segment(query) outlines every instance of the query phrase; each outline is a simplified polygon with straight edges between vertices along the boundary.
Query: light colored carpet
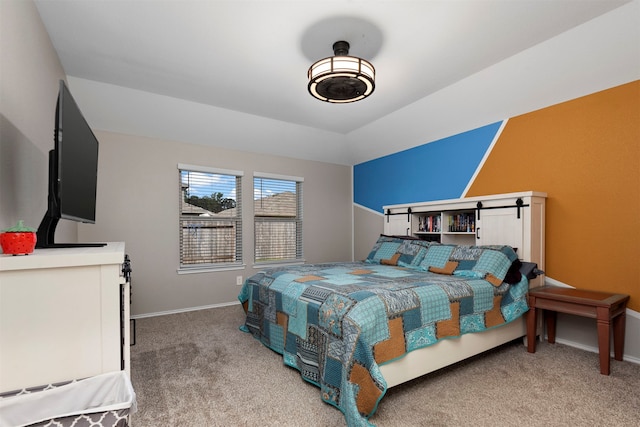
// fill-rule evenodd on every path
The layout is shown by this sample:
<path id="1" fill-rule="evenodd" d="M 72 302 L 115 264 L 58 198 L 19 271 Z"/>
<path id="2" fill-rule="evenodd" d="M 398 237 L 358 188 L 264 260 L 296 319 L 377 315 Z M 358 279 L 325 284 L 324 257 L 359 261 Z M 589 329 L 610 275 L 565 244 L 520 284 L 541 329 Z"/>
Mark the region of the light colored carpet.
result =
<path id="1" fill-rule="evenodd" d="M 244 319 L 241 307 L 238 305 L 137 320 L 137 344 L 132 347 L 132 380 L 139 408 L 132 420 L 133 427 L 179 426 L 184 427 L 238 426 L 345 426 L 345 419 L 339 410 L 321 401 L 319 388 L 302 380 L 297 371 L 283 365 L 281 356 L 265 347 L 250 335 L 238 330 Z M 539 343 L 536 354 L 529 354 L 521 342 L 513 342 L 460 363 L 388 390 L 370 421 L 378 426 L 457 426 L 461 425 L 502 426 L 638 426 L 640 417 L 640 365 L 612 360 L 611 376 L 600 375 L 597 354 L 558 344 Z"/>

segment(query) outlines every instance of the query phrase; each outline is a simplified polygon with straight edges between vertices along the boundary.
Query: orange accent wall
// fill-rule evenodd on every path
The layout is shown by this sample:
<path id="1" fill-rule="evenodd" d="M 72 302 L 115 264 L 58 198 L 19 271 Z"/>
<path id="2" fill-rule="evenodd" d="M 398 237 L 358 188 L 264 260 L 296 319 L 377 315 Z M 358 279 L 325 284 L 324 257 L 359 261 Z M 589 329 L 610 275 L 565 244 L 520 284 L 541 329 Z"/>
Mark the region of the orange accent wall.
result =
<path id="1" fill-rule="evenodd" d="M 548 277 L 578 288 L 607 291 L 632 295 L 628 307 L 640 312 L 640 80 L 509 119 L 503 131 L 467 194 L 473 196 L 531 190 L 546 192 L 548 196 L 546 208 L 546 272 Z"/>

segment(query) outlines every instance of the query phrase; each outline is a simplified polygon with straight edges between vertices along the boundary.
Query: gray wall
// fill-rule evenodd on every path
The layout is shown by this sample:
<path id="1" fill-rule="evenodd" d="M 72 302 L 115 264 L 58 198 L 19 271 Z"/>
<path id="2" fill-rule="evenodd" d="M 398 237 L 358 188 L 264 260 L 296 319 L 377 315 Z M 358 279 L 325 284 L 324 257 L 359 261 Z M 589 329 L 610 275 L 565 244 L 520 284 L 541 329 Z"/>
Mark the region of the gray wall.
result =
<path id="1" fill-rule="evenodd" d="M 377 213 L 358 205 L 354 205 L 353 214 L 354 221 L 353 225 L 354 231 L 354 260 L 362 260 L 366 258 L 379 237 L 383 232 L 384 228 L 384 218 L 381 213 Z"/>
<path id="2" fill-rule="evenodd" d="M 12 226 L 21 218 L 26 225 L 36 228 L 46 211 L 47 191 L 48 151 L 53 148 L 53 140 L 55 105 L 58 89 L 58 81 L 65 78 L 65 73 L 32 1 L 2 0 L 0 4 L 0 38 L 2 42 L 0 55 L 0 230 Z M 77 230 L 76 224 L 64 220 L 59 223 L 57 235 L 60 241 L 75 241 Z"/>
<path id="3" fill-rule="evenodd" d="M 96 224 L 79 224 L 79 241 L 125 241 L 126 251 L 132 258 L 134 291 L 132 309 L 134 315 L 169 312 L 196 307 L 203 307 L 236 302 L 240 287 L 235 284 L 238 274 L 245 278 L 257 271 L 253 266 L 252 179 L 253 171 L 303 177 L 304 256 L 307 262 L 350 261 L 352 252 L 351 237 L 351 167 L 345 166 L 237 151 L 142 137 L 97 131 L 100 147 Z M 178 203 L 178 163 L 182 163 L 244 171 L 243 186 L 243 250 L 246 267 L 242 270 L 177 275 L 179 262 Z"/>

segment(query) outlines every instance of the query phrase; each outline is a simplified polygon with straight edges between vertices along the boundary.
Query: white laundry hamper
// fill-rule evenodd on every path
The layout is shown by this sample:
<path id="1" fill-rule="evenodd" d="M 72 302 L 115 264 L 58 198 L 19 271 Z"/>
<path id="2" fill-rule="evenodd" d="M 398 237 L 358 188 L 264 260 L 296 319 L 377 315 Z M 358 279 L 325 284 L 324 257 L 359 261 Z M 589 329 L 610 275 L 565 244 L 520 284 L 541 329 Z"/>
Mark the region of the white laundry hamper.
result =
<path id="1" fill-rule="evenodd" d="M 130 414 L 135 413 L 137 409 L 135 393 L 128 375 L 123 371 L 115 371 L 80 380 L 20 390 L 0 395 L 0 427 L 129 427 Z"/>

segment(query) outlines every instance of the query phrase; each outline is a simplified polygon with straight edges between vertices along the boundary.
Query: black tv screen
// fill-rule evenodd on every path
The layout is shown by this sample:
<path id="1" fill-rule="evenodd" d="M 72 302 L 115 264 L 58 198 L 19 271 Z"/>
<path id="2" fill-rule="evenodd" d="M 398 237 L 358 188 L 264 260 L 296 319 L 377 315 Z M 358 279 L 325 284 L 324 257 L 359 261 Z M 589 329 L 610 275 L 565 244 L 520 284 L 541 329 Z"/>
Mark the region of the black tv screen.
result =
<path id="1" fill-rule="evenodd" d="M 61 81 L 58 108 L 56 146 L 58 169 L 58 193 L 61 218 L 90 223 L 95 223 L 96 192 L 98 159 L 98 141 L 87 123 L 65 84 Z"/>
<path id="2" fill-rule="evenodd" d="M 49 152 L 48 209 L 38 229 L 36 248 L 104 246 L 104 243 L 55 243 L 55 230 L 59 219 L 67 219 L 80 222 L 95 223 L 96 214 L 96 197 L 99 143 L 77 105 L 65 83 L 61 80 L 59 86 L 59 92 L 56 107 L 54 140 L 54 149 Z"/>

